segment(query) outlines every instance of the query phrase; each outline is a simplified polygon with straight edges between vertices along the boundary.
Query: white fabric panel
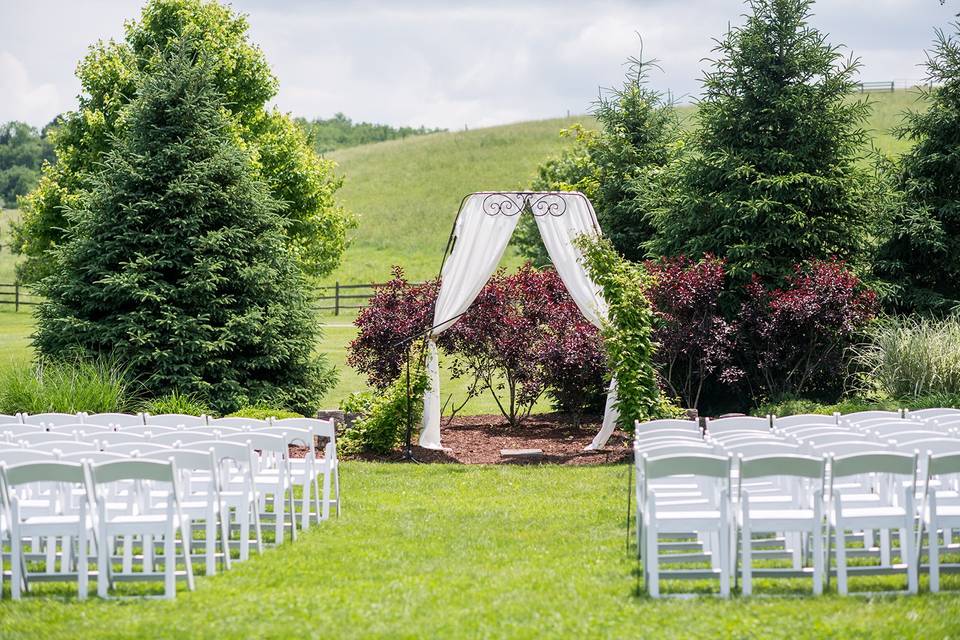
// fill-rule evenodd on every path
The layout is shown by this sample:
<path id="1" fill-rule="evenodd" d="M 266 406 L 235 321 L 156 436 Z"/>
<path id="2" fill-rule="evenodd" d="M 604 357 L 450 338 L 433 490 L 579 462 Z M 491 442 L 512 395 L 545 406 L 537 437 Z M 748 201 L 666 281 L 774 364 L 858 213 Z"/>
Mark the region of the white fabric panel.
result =
<path id="1" fill-rule="evenodd" d="M 580 194 L 565 194 L 564 199 L 566 206 L 560 215 L 545 214 L 536 216 L 537 226 L 551 260 L 561 279 L 583 315 L 593 324 L 599 328 L 609 311 L 599 288 L 589 277 L 583 264 L 582 253 L 573 241 L 581 235 L 596 236 L 600 234 L 594 211 L 588 200 Z M 617 395 L 617 384 L 615 378 L 611 380 L 605 407 L 602 429 L 586 449 L 591 450 L 603 448 L 615 428 L 619 415 L 616 405 Z"/>
<path id="2" fill-rule="evenodd" d="M 563 198 L 567 206 L 561 215 L 544 214 L 536 216 L 537 226 L 551 260 L 558 274 L 583 315 L 595 326 L 600 327 L 601 321 L 607 317 L 607 307 L 598 287 L 588 276 L 583 265 L 581 251 L 572 242 L 580 235 L 599 236 L 599 229 L 592 206 L 584 196 L 577 194 L 571 194 Z"/>
<path id="3" fill-rule="evenodd" d="M 435 327 L 432 335 L 436 336 L 453 324 L 475 299 L 496 268 L 519 220 L 519 215 L 489 214 L 483 208 L 485 194 L 473 194 L 465 202 L 455 223 L 453 248 L 442 269 L 440 290 L 436 302 L 433 323 Z M 427 364 L 430 386 L 425 394 L 423 422 L 419 443 L 422 448 L 442 449 L 440 438 L 440 398 L 438 357 L 435 343 L 430 339 Z"/>

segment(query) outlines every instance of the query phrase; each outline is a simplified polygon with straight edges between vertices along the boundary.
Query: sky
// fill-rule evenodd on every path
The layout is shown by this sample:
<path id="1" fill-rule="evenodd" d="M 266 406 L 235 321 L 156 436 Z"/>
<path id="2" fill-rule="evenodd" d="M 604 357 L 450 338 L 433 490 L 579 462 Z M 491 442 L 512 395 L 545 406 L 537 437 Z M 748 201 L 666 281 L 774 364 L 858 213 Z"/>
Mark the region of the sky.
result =
<path id="1" fill-rule="evenodd" d="M 569 2 L 562 0 L 485 0 L 480 2 L 307 0 L 234 0 L 232 7 L 249 16 L 251 40 L 263 49 L 281 86 L 274 102 L 281 109 L 306 118 L 329 117 L 340 111 L 356 121 L 462 129 L 588 112 L 600 88 L 622 83 L 625 59 L 640 54 L 660 60 L 649 83 L 686 103 L 696 99 L 714 42 L 732 24 L 739 24 L 746 5 L 736 0 L 656 0 Z M 136 17 L 144 0 L 0 0 L 0 123 L 14 118 L 40 127 L 59 113 L 75 107 L 79 84 L 74 75 L 76 64 L 96 40 L 122 37 L 124 20 Z M 862 59 L 861 80 L 912 84 L 923 80 L 924 50 L 930 47 L 935 27 L 947 28 L 960 8 L 959 0 L 820 0 L 815 6 L 812 24 L 830 35 L 830 41 Z"/>

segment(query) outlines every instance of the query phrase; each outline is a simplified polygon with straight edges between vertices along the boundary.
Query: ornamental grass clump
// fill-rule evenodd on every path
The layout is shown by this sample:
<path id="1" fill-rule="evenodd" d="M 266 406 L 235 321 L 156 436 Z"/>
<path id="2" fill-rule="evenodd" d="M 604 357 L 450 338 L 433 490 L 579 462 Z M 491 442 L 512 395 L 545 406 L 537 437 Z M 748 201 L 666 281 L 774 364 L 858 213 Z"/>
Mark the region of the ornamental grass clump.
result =
<path id="1" fill-rule="evenodd" d="M 857 369 L 854 385 L 857 391 L 867 396 L 906 399 L 934 395 L 960 396 L 960 313 L 956 312 L 944 318 L 909 316 L 888 317 L 881 321 L 871 334 L 869 340 L 853 348 L 853 366 Z"/>
<path id="2" fill-rule="evenodd" d="M 77 357 L 60 360 L 40 360 L 35 363 L 14 363 L 0 369 L 0 413 L 11 414 L 22 412 L 33 414 L 49 412 L 76 413 L 124 412 L 131 410 L 136 404 L 139 386 L 131 380 L 130 372 L 108 358 L 88 359 Z"/>

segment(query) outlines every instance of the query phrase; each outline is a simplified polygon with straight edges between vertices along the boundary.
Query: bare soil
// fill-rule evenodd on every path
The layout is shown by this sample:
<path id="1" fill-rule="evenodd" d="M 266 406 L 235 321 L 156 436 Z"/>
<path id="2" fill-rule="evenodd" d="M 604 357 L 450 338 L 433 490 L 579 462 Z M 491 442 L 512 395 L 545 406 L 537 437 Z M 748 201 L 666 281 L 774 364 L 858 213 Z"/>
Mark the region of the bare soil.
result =
<path id="1" fill-rule="evenodd" d="M 441 425 L 441 436 L 445 451 L 429 450 L 414 446 L 413 455 L 419 462 L 430 463 L 493 464 L 611 464 L 630 459 L 631 452 L 628 438 L 618 430 L 614 432 L 604 449 L 599 451 L 584 451 L 601 427 L 601 417 L 585 417 L 579 427 L 570 415 L 553 413 L 532 415 L 520 427 L 510 427 L 501 415 L 485 415 L 456 417 L 449 423 L 445 420 Z M 544 455 L 540 458 L 519 460 L 505 459 L 501 456 L 501 449 L 541 449 Z M 404 453 L 399 451 L 387 456 L 362 456 L 369 460 L 399 461 Z"/>

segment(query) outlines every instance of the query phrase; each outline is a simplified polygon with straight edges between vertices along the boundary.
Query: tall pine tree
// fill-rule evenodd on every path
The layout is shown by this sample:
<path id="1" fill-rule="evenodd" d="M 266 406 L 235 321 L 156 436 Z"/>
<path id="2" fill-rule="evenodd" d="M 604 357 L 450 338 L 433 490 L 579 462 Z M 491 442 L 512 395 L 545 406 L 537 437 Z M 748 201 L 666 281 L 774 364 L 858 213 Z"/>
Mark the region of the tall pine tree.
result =
<path id="1" fill-rule="evenodd" d="M 653 255 L 700 255 L 711 253 L 726 260 L 733 285 L 748 283 L 754 273 L 773 283 L 790 272 L 794 264 L 807 259 L 839 257 L 863 268 L 875 182 L 872 173 L 856 166 L 865 140 L 863 123 L 869 111 L 866 102 L 848 100 L 858 62 L 842 57 L 837 47 L 828 44 L 825 35 L 809 25 L 812 0 L 751 0 L 745 24 L 731 30 L 715 49 L 718 58 L 704 78 L 705 94 L 697 112 L 696 126 L 686 151 L 661 175 L 657 192 L 661 199 L 651 215 L 657 234 L 647 246 Z"/>
<path id="2" fill-rule="evenodd" d="M 225 412 L 258 401 L 302 411 L 314 410 L 322 393 L 332 382 L 332 370 L 312 355 L 318 334 L 303 275 L 285 240 L 279 206 L 256 171 L 213 79 L 213 70 L 186 40 L 158 56 L 158 67 L 141 79 L 135 100 L 126 108 L 121 129 L 82 203 L 66 212 L 75 231 L 57 251 L 55 272 L 42 281 L 41 290 L 47 299 L 38 309 L 38 328 L 33 342 L 41 355 L 56 357 L 75 350 L 88 355 L 109 353 L 140 376 L 149 393 L 157 395 L 174 390 L 202 395 L 214 408 Z"/>
<path id="3" fill-rule="evenodd" d="M 895 209 L 877 264 L 878 274 L 893 285 L 888 304 L 898 311 L 944 312 L 960 304 L 960 40 L 960 23 L 955 23 L 952 36 L 937 29 L 935 46 L 927 60 L 928 77 L 933 87 L 925 92 L 927 111 L 907 113 L 904 124 L 895 131 L 900 138 L 912 141 L 915 145 L 894 165 L 894 181 L 902 196 Z"/>

